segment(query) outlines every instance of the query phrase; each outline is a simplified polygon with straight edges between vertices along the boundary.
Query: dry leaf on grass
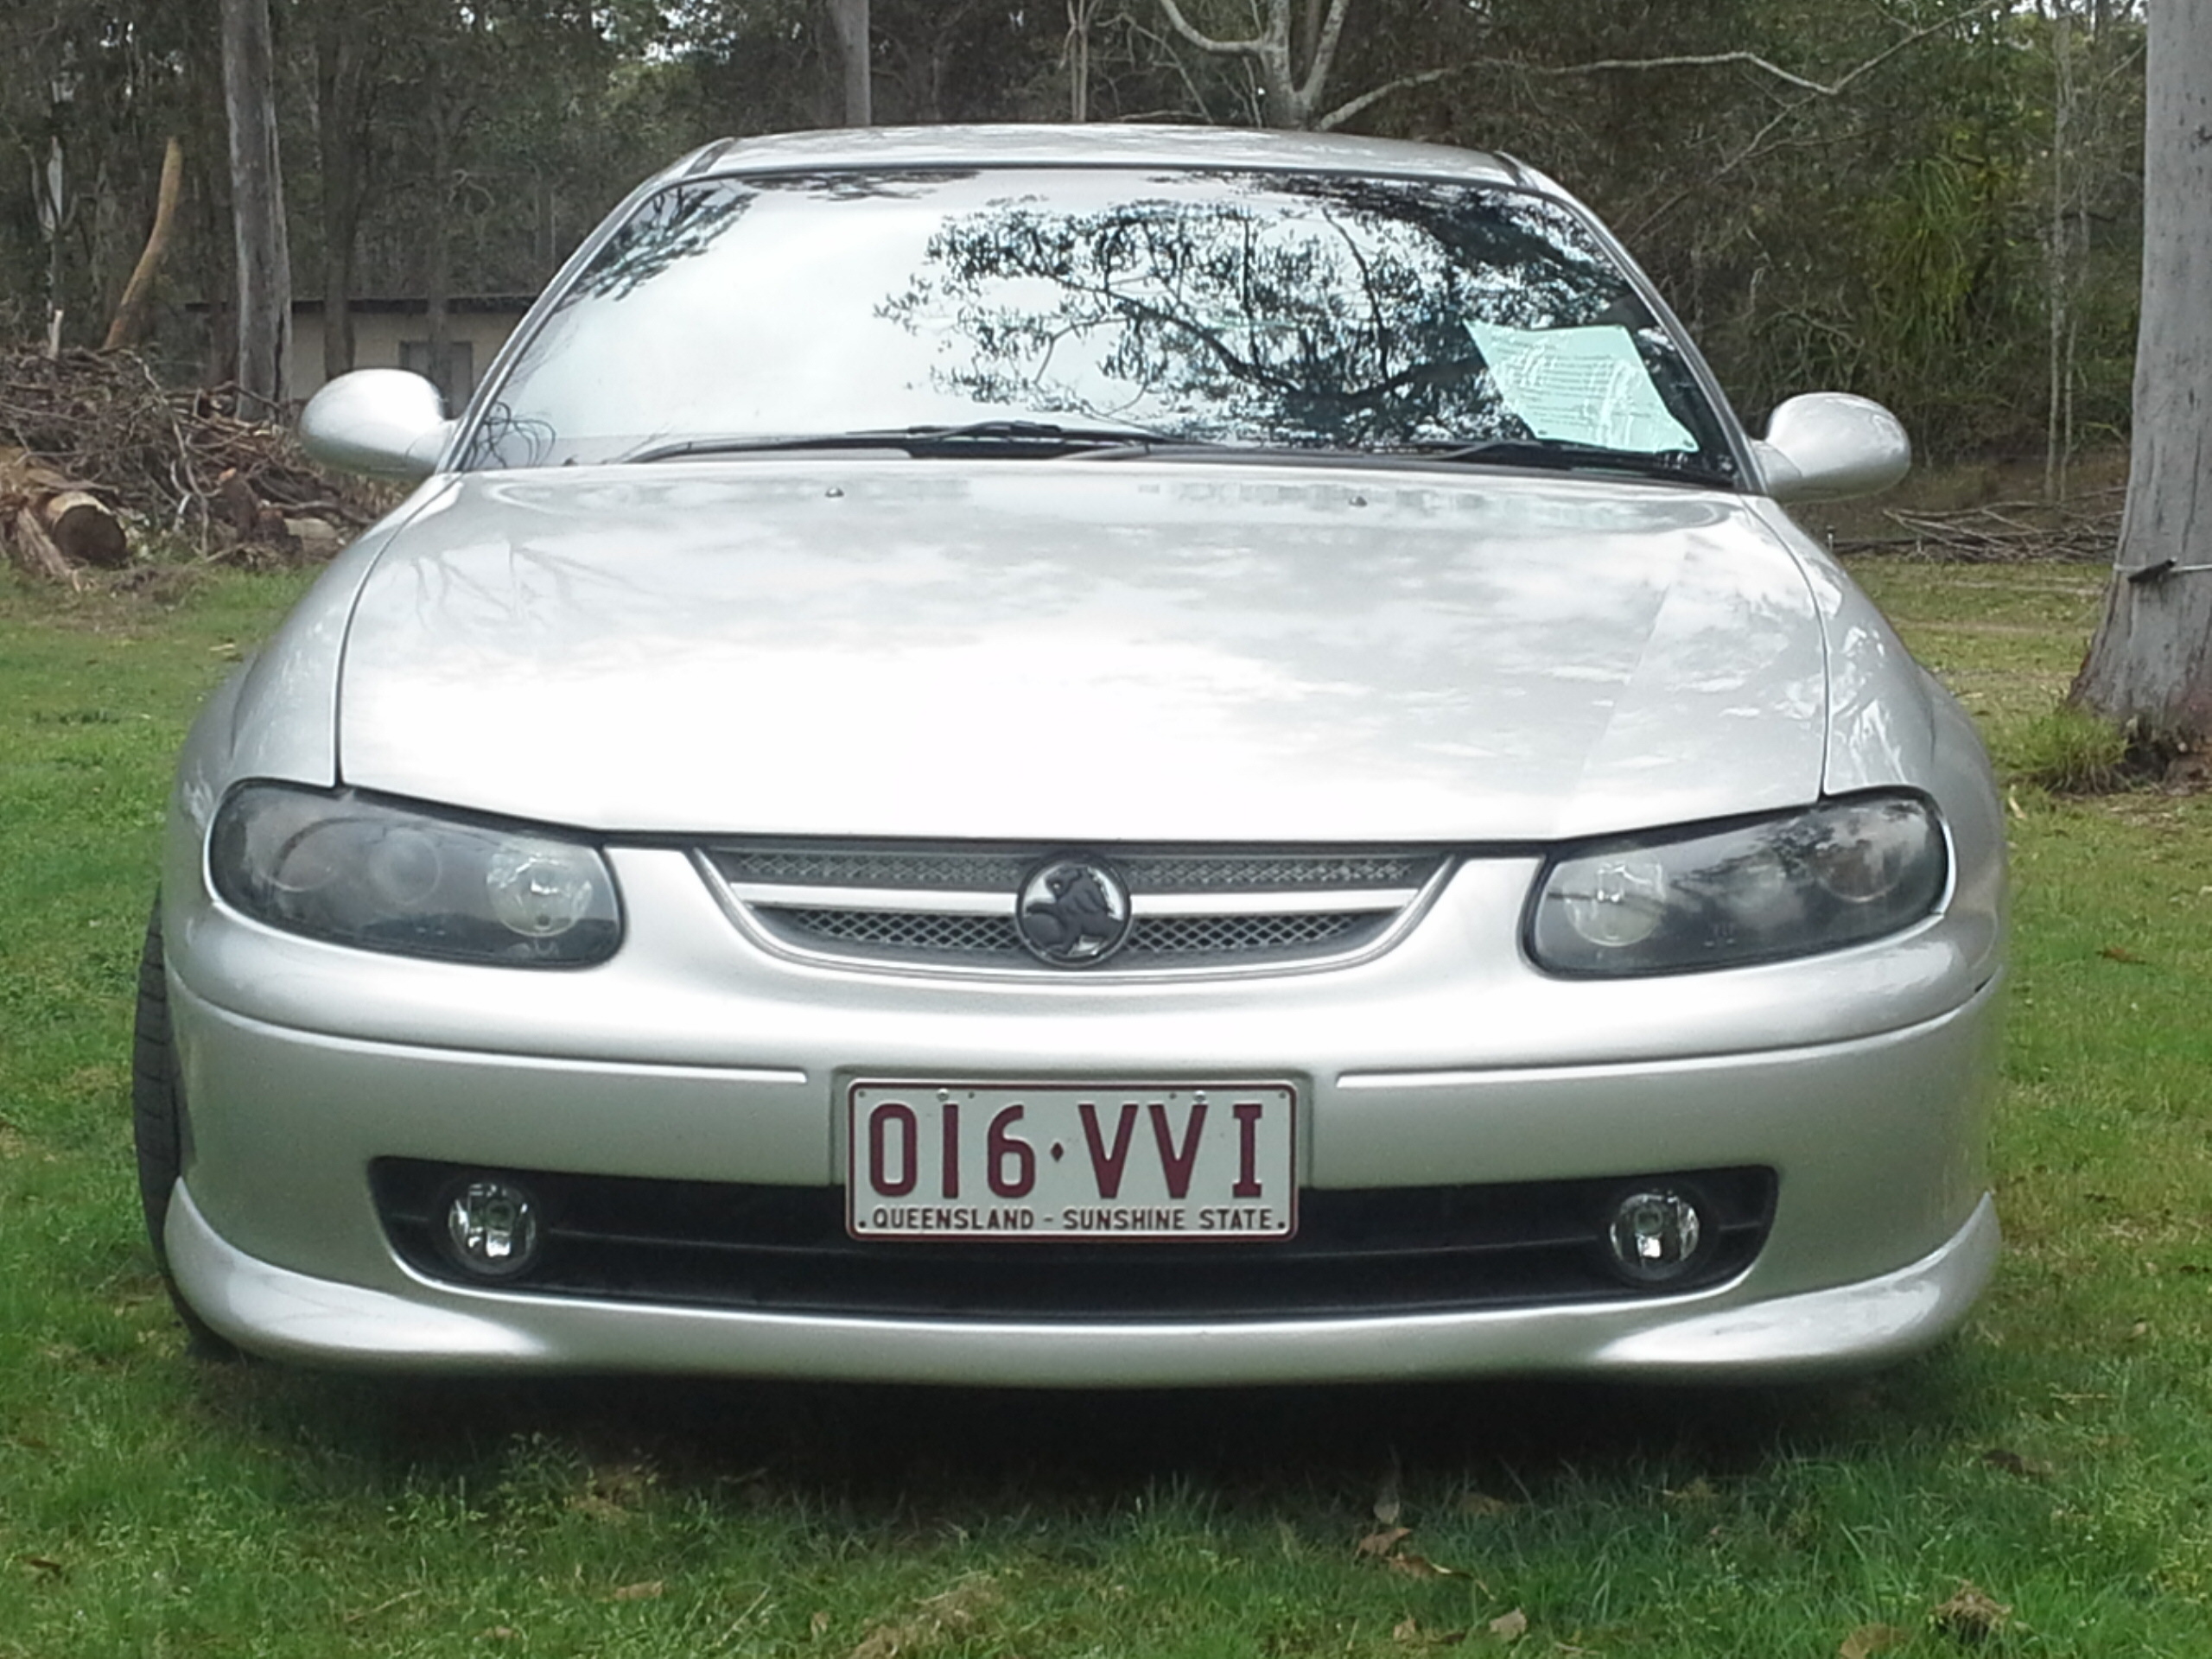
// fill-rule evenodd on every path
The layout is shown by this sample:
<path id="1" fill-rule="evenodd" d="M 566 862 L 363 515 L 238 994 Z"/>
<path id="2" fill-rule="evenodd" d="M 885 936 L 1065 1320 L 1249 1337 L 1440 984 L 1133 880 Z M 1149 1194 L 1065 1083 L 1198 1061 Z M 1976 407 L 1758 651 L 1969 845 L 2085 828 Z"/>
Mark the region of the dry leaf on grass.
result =
<path id="1" fill-rule="evenodd" d="M 1998 1602 L 1971 1582 L 1961 1580 L 1958 1588 L 1950 1598 L 1930 1611 L 1929 1622 L 1937 1629 L 1961 1644 L 1978 1644 L 2003 1630 L 2010 1620 L 2012 1607 Z"/>
<path id="2" fill-rule="evenodd" d="M 1529 1622 L 1523 1610 L 1517 1607 L 1490 1621 L 1487 1628 L 1492 1636 L 1505 1643 L 1516 1642 L 1527 1633 Z"/>
<path id="3" fill-rule="evenodd" d="M 810 1635 L 817 1640 L 830 1630 L 832 1621 L 831 1614 L 826 1610 L 817 1610 L 810 1619 Z"/>
<path id="4" fill-rule="evenodd" d="M 520 1634 L 516 1629 L 505 1625 L 495 1625 L 487 1628 L 479 1633 L 482 1639 L 495 1641 L 505 1641 L 517 1639 Z"/>
<path id="5" fill-rule="evenodd" d="M 610 1600 L 624 1602 L 660 1599 L 664 1592 L 664 1580 L 650 1580 L 633 1583 L 619 1587 L 611 1592 Z"/>
<path id="6" fill-rule="evenodd" d="M 1856 1628 L 1846 1637 L 1838 1649 L 1838 1659 L 1869 1659 L 1902 1646 L 1910 1639 L 1910 1632 L 1898 1626 L 1886 1624 L 1872 1624 Z"/>

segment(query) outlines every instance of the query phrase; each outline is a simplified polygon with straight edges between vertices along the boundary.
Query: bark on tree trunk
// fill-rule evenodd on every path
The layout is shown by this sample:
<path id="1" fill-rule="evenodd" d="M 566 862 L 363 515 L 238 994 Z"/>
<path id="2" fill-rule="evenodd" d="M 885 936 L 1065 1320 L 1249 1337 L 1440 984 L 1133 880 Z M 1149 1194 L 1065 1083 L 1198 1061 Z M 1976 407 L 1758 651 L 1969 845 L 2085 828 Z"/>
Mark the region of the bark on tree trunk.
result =
<path id="1" fill-rule="evenodd" d="M 833 26 L 839 47 L 844 95 L 844 120 L 848 126 L 862 127 L 873 124 L 870 52 L 870 0 L 828 0 Z"/>
<path id="2" fill-rule="evenodd" d="M 281 181 L 268 0 L 220 0 L 225 98 L 228 119 L 233 226 L 238 263 L 238 337 L 236 378 L 242 394 L 262 407 L 243 411 L 263 418 L 278 410 L 288 395 L 291 302 L 290 275 Z"/>
<path id="3" fill-rule="evenodd" d="M 2212 736 L 2212 310 L 2204 297 L 2212 291 L 2212 0 L 2151 0 L 2146 88 L 2143 289 L 2134 382 L 2131 469 L 2118 556 L 2098 631 L 2072 692 L 2074 701 L 2115 721 L 2134 721 L 2145 738 L 2200 746 Z"/>
<path id="4" fill-rule="evenodd" d="M 1070 80 L 1071 120 L 1079 124 L 1090 119 L 1090 52 L 1092 29 L 1100 0 L 1067 0 L 1069 30 L 1066 50 Z"/>
<path id="5" fill-rule="evenodd" d="M 350 33 L 353 10 L 349 0 L 323 5 L 317 21 L 316 58 L 319 149 L 322 185 L 322 224 L 324 248 L 322 367 L 326 382 L 352 370 L 356 341 L 350 309 L 360 213 L 361 111 L 365 63 L 360 44 Z"/>
<path id="6" fill-rule="evenodd" d="M 443 71 L 435 53 L 429 66 L 431 137 L 432 211 L 426 246 L 426 331 L 428 338 L 429 377 L 452 402 L 449 386 L 451 266 L 451 186 L 453 123 L 447 99 Z"/>

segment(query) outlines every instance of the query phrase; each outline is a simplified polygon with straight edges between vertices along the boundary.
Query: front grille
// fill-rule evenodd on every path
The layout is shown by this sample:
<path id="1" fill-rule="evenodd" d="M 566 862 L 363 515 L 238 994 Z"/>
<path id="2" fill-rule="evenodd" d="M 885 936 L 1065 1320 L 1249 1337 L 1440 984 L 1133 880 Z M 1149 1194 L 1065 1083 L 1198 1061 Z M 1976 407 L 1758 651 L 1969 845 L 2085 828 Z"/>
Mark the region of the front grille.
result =
<path id="1" fill-rule="evenodd" d="M 1057 973 L 1026 950 L 1014 925 L 1018 893 L 1053 848 L 868 846 L 833 842 L 727 845 L 704 850 L 703 861 L 741 918 L 764 940 L 790 953 L 843 963 L 927 970 Z M 1133 974 L 1286 969 L 1351 959 L 1395 938 L 1439 884 L 1447 864 L 1443 854 L 1415 849 L 1098 849 L 1098 853 L 1128 887 L 1131 931 L 1106 971 Z"/>
<path id="2" fill-rule="evenodd" d="M 1027 959 L 1009 917 L 896 911 L 821 910 L 762 906 L 753 914 L 779 937 L 794 943 L 855 947 L 895 959 L 918 956 L 970 957 L 995 962 Z M 1241 960 L 1261 952 L 1274 958 L 1339 949 L 1356 938 L 1361 942 L 1388 927 L 1389 917 L 1359 912 L 1221 916 L 1167 916 L 1139 918 L 1123 951 L 1128 958 L 1179 957 L 1189 959 Z"/>
<path id="3" fill-rule="evenodd" d="M 545 1246 L 537 1264 L 499 1287 L 532 1294 L 797 1313 L 977 1319 L 1179 1321 L 1452 1311 L 1674 1295 L 1732 1279 L 1755 1258 L 1771 1223 L 1777 1179 L 1769 1168 L 1720 1168 L 1666 1174 L 1703 1200 L 1719 1238 L 1696 1273 L 1656 1287 L 1626 1284 L 1610 1269 L 1601 1233 L 1614 1205 L 1655 1174 L 1513 1184 L 1303 1192 L 1298 1234 L 1289 1240 L 1234 1243 L 855 1241 L 844 1231 L 842 1190 L 503 1171 L 532 1188 L 544 1212 Z M 479 1170 L 421 1160 L 380 1158 L 370 1170 L 375 1202 L 391 1245 L 418 1273 L 448 1283 L 480 1284 L 439 1248 L 436 1215 L 443 1193 Z"/>

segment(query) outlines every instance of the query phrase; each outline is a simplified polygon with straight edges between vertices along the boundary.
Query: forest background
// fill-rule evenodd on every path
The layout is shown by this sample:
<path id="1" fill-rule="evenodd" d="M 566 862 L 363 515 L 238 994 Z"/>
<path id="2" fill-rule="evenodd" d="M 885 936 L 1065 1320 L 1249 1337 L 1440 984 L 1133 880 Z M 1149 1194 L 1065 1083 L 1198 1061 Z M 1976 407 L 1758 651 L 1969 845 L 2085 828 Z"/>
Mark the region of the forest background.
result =
<path id="1" fill-rule="evenodd" d="M 2039 459 L 2049 492 L 2063 494 L 2070 458 L 2126 435 L 2140 257 L 2144 17 L 2126 0 L 1351 0 L 1310 109 L 1287 110 L 1255 56 L 1205 51 L 1192 38 L 1255 39 L 1272 10 L 1286 14 L 1294 65 L 1309 80 L 1329 9 L 1308 0 L 874 0 L 868 48 L 876 122 L 1090 120 L 1311 125 L 1509 150 L 1580 193 L 1637 253 L 1700 341 L 1754 429 L 1779 397 L 1809 388 L 1853 390 L 1890 404 L 1931 457 Z M 617 198 L 643 175 L 710 137 L 840 124 L 847 108 L 832 5 L 810 0 L 270 0 L 293 291 L 337 313 L 363 296 L 427 299 L 435 318 L 454 296 L 533 292 Z M 151 351 L 175 380 L 228 378 L 235 271 L 217 0 L 37 0 L 0 9 L 0 141 L 15 164 L 0 174 L 0 339 L 42 339 L 58 308 L 62 344 L 99 345 L 147 236 L 168 139 L 183 150 L 181 208 L 152 319 Z M 348 367 L 346 330 L 326 330 L 326 373 Z"/>

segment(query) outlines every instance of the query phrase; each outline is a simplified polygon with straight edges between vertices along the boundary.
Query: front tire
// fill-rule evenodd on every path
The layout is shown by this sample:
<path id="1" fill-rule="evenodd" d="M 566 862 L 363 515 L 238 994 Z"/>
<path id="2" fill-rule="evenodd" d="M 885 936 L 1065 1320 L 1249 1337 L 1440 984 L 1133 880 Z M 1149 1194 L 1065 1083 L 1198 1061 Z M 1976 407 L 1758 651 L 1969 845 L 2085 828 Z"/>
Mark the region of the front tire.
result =
<path id="1" fill-rule="evenodd" d="M 165 1245 L 165 1222 L 181 1168 L 184 1102 L 172 1036 L 158 899 L 148 925 L 139 967 L 134 1035 L 132 1098 L 134 1141 L 142 1208 L 154 1260 L 194 1354 L 206 1359 L 237 1358 L 238 1351 L 201 1319 L 183 1298 L 171 1272 Z"/>

